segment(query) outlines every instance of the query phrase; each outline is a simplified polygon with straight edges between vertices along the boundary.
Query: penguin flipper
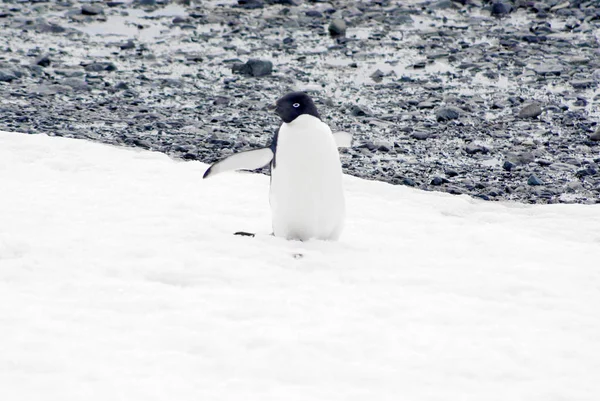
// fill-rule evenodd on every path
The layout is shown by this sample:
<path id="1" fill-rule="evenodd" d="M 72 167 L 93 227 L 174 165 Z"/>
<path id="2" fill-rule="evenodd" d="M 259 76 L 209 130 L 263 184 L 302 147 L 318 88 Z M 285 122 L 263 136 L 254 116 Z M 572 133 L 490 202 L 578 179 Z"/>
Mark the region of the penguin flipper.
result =
<path id="1" fill-rule="evenodd" d="M 258 149 L 236 153 L 222 160 L 215 163 L 208 168 L 202 178 L 207 178 L 214 175 L 227 171 L 243 169 L 247 170 L 251 170 L 263 167 L 271 162 L 273 158 L 273 151 L 269 148 L 262 148 Z"/>
<path id="2" fill-rule="evenodd" d="M 337 147 L 340 148 L 351 147 L 352 139 L 352 134 L 343 131 L 339 131 L 332 134 L 335 140 Z"/>

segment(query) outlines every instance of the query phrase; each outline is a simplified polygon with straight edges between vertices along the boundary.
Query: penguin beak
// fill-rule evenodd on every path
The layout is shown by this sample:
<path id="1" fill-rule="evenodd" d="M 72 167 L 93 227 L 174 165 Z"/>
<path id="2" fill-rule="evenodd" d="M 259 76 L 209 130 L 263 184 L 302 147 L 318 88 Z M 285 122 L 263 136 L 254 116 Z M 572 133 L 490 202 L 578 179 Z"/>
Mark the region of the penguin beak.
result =
<path id="1" fill-rule="evenodd" d="M 269 103 L 268 105 L 267 103 L 266 109 L 270 111 L 276 110 L 277 108 L 277 107 L 276 103 Z"/>

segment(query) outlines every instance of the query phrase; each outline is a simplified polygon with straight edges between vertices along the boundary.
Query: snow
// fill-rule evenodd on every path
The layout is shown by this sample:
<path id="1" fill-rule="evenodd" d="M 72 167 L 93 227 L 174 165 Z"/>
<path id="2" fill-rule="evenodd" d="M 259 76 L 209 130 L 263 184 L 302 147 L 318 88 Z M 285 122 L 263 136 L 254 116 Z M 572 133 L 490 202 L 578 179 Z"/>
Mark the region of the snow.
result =
<path id="1" fill-rule="evenodd" d="M 487 202 L 346 177 L 347 223 L 340 242 L 292 242 L 270 236 L 269 177 L 246 173 L 228 173 L 202 181 L 206 164 L 174 161 L 164 155 L 63 138 L 0 132 L 0 387 L 3 400 L 129 400 L 260 400 L 374 400 L 551 401 L 600 399 L 600 208 L 596 205 L 529 205 Z M 256 238 L 232 236 L 239 230 L 259 232 Z"/>

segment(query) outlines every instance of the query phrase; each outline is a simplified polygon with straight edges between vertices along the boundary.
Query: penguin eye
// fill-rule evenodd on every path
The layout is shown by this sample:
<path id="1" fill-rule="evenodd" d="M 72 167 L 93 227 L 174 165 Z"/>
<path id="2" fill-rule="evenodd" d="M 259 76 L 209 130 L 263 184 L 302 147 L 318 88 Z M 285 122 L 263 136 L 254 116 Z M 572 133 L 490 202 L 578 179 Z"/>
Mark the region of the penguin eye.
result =
<path id="1" fill-rule="evenodd" d="M 301 105 L 299 103 L 295 103 L 292 105 L 294 108 L 297 108 Z"/>

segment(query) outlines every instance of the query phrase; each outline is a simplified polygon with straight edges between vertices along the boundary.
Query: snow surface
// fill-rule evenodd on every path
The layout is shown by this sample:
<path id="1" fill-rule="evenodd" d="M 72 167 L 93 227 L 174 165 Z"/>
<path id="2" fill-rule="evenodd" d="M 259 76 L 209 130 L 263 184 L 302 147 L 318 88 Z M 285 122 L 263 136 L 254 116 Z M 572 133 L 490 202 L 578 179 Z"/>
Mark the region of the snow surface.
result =
<path id="1" fill-rule="evenodd" d="M 598 206 L 500 204 L 345 177 L 348 218 L 340 242 L 290 242 L 269 236 L 268 176 L 245 173 L 228 173 L 203 181 L 204 163 L 171 161 L 166 155 L 55 137 L 0 133 L 0 391 L 2 400 L 100 400 L 286 400 L 576 401 L 600 399 L 600 210 Z M 232 236 L 238 230 L 259 232 L 256 238 Z"/>

